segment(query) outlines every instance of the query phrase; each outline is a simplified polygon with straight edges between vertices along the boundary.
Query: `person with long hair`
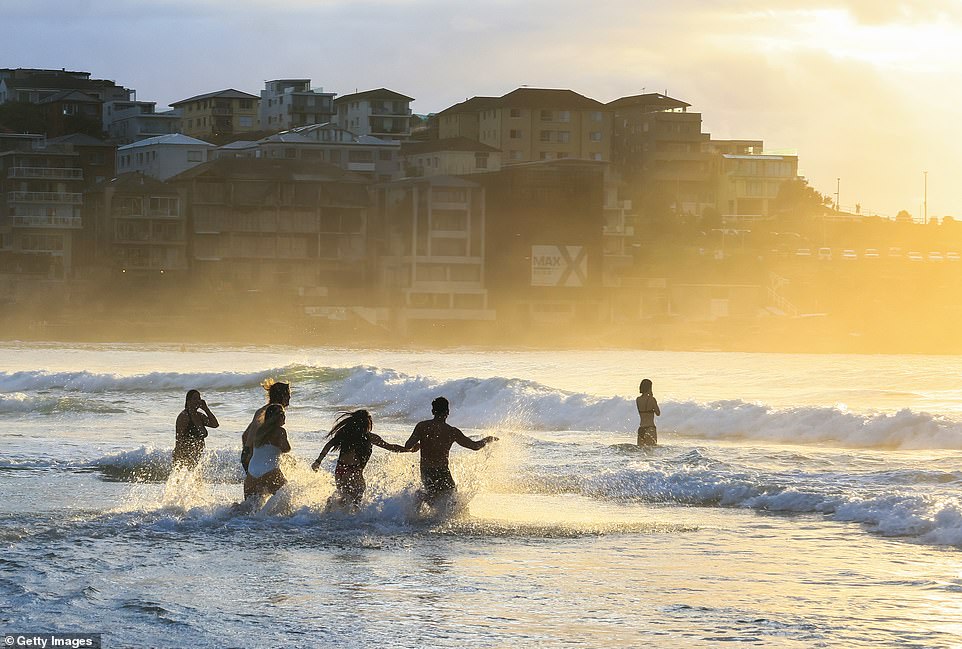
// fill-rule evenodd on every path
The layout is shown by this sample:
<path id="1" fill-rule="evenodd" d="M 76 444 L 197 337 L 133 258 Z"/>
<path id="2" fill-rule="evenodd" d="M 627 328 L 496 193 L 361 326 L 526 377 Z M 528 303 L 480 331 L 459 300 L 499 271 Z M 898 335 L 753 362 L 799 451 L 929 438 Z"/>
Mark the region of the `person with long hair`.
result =
<path id="1" fill-rule="evenodd" d="M 327 436 L 329 440 L 311 467 L 314 471 L 318 470 L 324 458 L 332 451 L 339 450 L 339 455 L 335 470 L 335 484 L 340 502 L 356 509 L 360 504 L 366 488 L 363 472 L 375 446 L 394 452 L 406 452 L 403 446 L 385 442 L 379 435 L 373 433 L 373 419 L 367 410 L 362 409 L 351 412 L 342 413 Z"/>
<path id="2" fill-rule="evenodd" d="M 271 404 L 266 407 L 263 422 L 252 437 L 253 451 L 248 467 L 245 482 L 245 498 L 263 494 L 274 495 L 287 481 L 280 467 L 280 458 L 282 454 L 290 452 L 291 448 L 284 425 L 286 421 L 284 408 L 279 404 Z"/>
<path id="3" fill-rule="evenodd" d="M 653 395 L 652 381 L 647 378 L 641 381 L 639 388 L 640 395 L 636 399 L 636 404 L 640 419 L 637 435 L 637 445 L 641 447 L 657 446 L 657 431 L 654 418 L 661 415 L 657 401 Z"/>
<path id="4" fill-rule="evenodd" d="M 245 430 L 242 436 L 242 450 L 240 459 L 246 474 L 254 449 L 254 440 L 256 433 L 265 421 L 265 413 L 268 407 L 273 404 L 281 405 L 285 409 L 289 406 L 291 397 L 290 383 L 276 381 L 272 378 L 268 378 L 260 384 L 266 390 L 267 403 L 256 411 L 251 422 Z M 249 496 L 246 486 L 250 483 L 245 479 L 245 489 L 244 496 L 246 500 Z"/>
<path id="5" fill-rule="evenodd" d="M 192 389 L 186 393 L 184 410 L 176 417 L 175 428 L 175 444 L 172 461 L 174 467 L 185 467 L 191 471 L 198 465 L 202 453 L 205 447 L 205 439 L 208 435 L 207 428 L 219 428 L 219 423 L 198 390 Z"/>

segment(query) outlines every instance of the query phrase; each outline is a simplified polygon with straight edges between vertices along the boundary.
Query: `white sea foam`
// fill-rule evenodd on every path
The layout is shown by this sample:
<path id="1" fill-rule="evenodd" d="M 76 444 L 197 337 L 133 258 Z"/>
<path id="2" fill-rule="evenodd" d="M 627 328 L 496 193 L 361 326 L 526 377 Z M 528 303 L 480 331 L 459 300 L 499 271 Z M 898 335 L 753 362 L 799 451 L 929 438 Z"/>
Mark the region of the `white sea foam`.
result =
<path id="1" fill-rule="evenodd" d="M 371 367 L 336 368 L 295 365 L 247 373 L 154 373 L 130 376 L 81 372 L 50 373 L 39 371 L 0 374 L 0 412 L 22 412 L 34 406 L 21 393 L 61 389 L 71 394 L 112 391 L 139 393 L 127 398 L 150 398 L 142 393 L 161 391 L 254 389 L 268 375 L 294 380 L 302 399 L 327 400 L 332 407 L 370 407 L 378 417 L 391 417 L 411 423 L 430 416 L 430 401 L 437 396 L 446 396 L 452 404 L 452 421 L 465 428 L 503 428 L 560 431 L 575 430 L 630 431 L 638 420 L 633 399 L 563 391 L 531 381 L 504 377 L 439 380 Z M 662 402 L 659 429 L 692 437 L 735 440 L 742 439 L 795 444 L 820 444 L 856 448 L 921 449 L 962 449 L 962 422 L 945 416 L 907 410 L 890 413 L 857 413 L 835 406 L 780 408 L 737 400 L 702 403 L 694 401 Z"/>

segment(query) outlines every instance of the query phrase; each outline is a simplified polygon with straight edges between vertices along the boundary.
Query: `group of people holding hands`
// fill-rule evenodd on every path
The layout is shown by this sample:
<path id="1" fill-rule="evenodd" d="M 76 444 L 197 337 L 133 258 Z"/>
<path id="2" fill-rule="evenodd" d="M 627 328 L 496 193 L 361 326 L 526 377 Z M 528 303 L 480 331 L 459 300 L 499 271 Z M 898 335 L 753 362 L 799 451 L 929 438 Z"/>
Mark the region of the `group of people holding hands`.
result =
<path id="1" fill-rule="evenodd" d="M 404 445 L 390 444 L 373 432 L 373 420 L 369 412 L 363 409 L 341 414 L 327 436 L 328 440 L 311 466 L 314 471 L 318 471 L 324 458 L 337 450 L 338 458 L 334 473 L 337 503 L 354 509 L 360 505 L 366 486 L 363 473 L 375 446 L 394 452 L 420 452 L 421 498 L 432 505 L 439 497 L 454 493 L 456 486 L 449 467 L 449 451 L 455 443 L 472 450 L 479 450 L 499 438 L 490 436 L 474 441 L 446 422 L 449 412 L 449 403 L 443 396 L 432 400 L 432 419 L 419 422 Z M 291 395 L 289 384 L 268 380 L 263 384 L 267 392 L 268 403 L 256 411 L 251 422 L 243 433 L 241 461 L 245 471 L 244 494 L 245 499 L 276 493 L 287 481 L 281 467 L 280 457 L 292 449 L 284 426 Z M 176 440 L 173 456 L 174 465 L 194 469 L 199 462 L 208 428 L 217 428 L 220 424 L 197 390 L 190 390 L 186 395 L 185 408 L 176 419 Z"/>

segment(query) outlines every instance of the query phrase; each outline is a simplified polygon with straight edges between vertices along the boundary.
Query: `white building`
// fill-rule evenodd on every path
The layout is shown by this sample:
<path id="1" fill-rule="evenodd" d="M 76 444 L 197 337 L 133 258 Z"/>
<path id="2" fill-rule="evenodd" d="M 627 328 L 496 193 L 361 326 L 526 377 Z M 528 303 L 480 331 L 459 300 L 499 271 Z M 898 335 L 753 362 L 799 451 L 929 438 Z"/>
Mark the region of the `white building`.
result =
<path id="1" fill-rule="evenodd" d="M 134 172 L 141 172 L 146 175 L 163 181 L 208 160 L 208 152 L 216 148 L 215 145 L 178 133 L 141 140 L 117 149 L 117 158 L 116 173 L 120 174 Z"/>
<path id="2" fill-rule="evenodd" d="M 265 89 L 260 92 L 259 121 L 261 130 L 274 131 L 288 130 L 295 127 L 329 122 L 333 119 L 335 93 L 325 93 L 323 88 L 310 88 L 311 79 L 280 79 L 266 82 Z"/>
<path id="3" fill-rule="evenodd" d="M 179 128 L 180 110 L 156 112 L 156 102 L 115 100 L 106 102 L 103 107 L 103 129 L 108 135 L 108 141 L 121 146 L 152 137 L 177 133 Z"/>
<path id="4" fill-rule="evenodd" d="M 338 126 L 359 135 L 369 135 L 388 140 L 403 140 L 409 138 L 411 133 L 411 113 L 410 104 L 414 99 L 384 88 L 340 96 L 333 101 L 336 110 L 335 121 Z"/>

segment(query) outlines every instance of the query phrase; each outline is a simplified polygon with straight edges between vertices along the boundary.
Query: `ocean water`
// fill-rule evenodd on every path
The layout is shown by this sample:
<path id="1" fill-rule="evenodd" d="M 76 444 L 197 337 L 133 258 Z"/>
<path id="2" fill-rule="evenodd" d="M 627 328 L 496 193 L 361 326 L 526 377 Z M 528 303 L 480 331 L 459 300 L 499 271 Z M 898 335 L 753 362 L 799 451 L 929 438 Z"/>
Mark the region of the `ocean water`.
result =
<path id="1" fill-rule="evenodd" d="M 0 346 L 0 632 L 102 632 L 105 647 L 434 647 L 573 646 L 962 647 L 962 366 L 958 357 L 801 355 L 643 352 L 411 351 L 120 345 L 6 344 Z M 440 394 L 452 401 L 450 422 L 474 437 L 496 433 L 502 440 L 479 452 L 453 450 L 453 470 L 466 508 L 455 514 L 430 517 L 416 511 L 417 456 L 374 450 L 365 503 L 356 515 L 325 511 L 333 486 L 331 459 L 317 475 L 308 470 L 339 410 L 368 407 L 383 438 L 401 444 Z M 269 375 L 294 384 L 287 426 L 293 447 L 288 486 L 253 512 L 234 506 L 241 499 L 240 434 L 265 397 L 258 383 Z M 200 389 L 222 424 L 211 432 L 198 474 L 170 474 L 173 422 L 190 388 Z M 637 420 L 633 400 L 643 377 L 652 378 L 661 407 L 658 449 L 632 447 Z"/>

